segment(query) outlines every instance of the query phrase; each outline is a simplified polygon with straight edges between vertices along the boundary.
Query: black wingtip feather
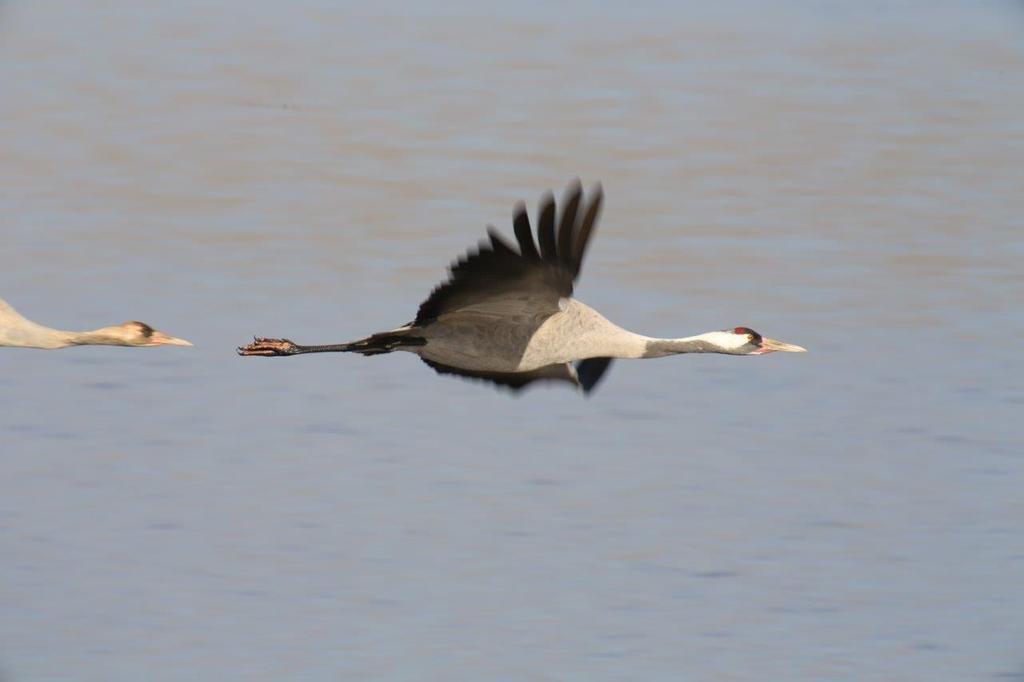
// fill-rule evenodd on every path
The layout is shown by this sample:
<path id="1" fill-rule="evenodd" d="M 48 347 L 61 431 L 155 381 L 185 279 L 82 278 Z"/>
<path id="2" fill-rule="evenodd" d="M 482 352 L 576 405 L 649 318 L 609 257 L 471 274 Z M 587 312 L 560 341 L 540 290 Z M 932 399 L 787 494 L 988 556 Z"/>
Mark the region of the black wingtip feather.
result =
<path id="1" fill-rule="evenodd" d="M 538 220 L 538 239 L 542 258 L 546 261 L 557 262 L 557 248 L 555 236 L 555 213 L 556 209 L 554 197 L 551 191 L 547 191 L 541 196 Z"/>
<path id="2" fill-rule="evenodd" d="M 516 256 L 520 255 L 511 244 L 509 244 L 493 225 L 487 225 L 487 233 L 489 237 L 491 246 L 495 252 L 510 254 Z"/>
<path id="3" fill-rule="evenodd" d="M 572 258 L 574 241 L 576 234 L 576 217 L 582 194 L 582 185 L 577 177 L 569 183 L 563 195 L 562 210 L 558 231 L 558 255 L 562 264 L 572 269 L 573 263 Z"/>
<path id="4" fill-rule="evenodd" d="M 523 201 L 518 201 L 515 205 L 513 212 L 513 217 L 514 231 L 523 257 L 529 260 L 539 260 L 540 256 L 533 238 L 532 231 L 526 206 Z"/>
<path id="5" fill-rule="evenodd" d="M 595 183 L 588 198 L 586 209 L 574 242 L 571 260 L 572 274 L 575 280 L 581 270 L 584 256 L 591 236 L 600 216 L 603 203 L 603 189 L 601 183 Z"/>

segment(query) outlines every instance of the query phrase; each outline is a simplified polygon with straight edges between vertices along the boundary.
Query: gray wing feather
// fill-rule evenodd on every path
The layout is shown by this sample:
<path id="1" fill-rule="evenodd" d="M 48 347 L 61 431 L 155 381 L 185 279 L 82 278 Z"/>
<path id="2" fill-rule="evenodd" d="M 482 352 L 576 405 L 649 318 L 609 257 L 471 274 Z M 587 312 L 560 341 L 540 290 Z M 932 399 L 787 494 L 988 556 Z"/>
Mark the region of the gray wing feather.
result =
<path id="1" fill-rule="evenodd" d="M 518 391 L 537 381 L 566 381 L 578 386 L 579 382 L 576 377 L 576 371 L 568 364 L 550 365 L 528 372 L 506 373 L 468 370 L 440 363 L 421 357 L 422 361 L 435 370 L 438 374 L 451 375 L 456 375 L 471 379 L 486 381 L 513 391 Z"/>

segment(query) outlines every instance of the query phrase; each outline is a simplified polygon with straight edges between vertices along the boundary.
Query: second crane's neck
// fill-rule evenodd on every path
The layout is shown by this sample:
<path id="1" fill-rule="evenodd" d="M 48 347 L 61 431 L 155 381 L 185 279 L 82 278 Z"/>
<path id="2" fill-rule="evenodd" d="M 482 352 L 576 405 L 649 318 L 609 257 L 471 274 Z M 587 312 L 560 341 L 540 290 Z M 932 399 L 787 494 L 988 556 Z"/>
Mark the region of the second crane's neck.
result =
<path id="1" fill-rule="evenodd" d="M 54 329 L 37 324 L 24 317 L 2 299 L 0 299 L 0 346 L 48 349 L 56 349 L 65 347 L 72 344 L 70 338 L 73 333 Z"/>
<path id="2" fill-rule="evenodd" d="M 12 346 L 45 349 L 58 349 L 78 345 L 123 345 L 98 330 L 94 332 L 74 332 L 49 328 L 32 323 L 13 329 L 6 329 L 0 326 L 0 346 Z"/>

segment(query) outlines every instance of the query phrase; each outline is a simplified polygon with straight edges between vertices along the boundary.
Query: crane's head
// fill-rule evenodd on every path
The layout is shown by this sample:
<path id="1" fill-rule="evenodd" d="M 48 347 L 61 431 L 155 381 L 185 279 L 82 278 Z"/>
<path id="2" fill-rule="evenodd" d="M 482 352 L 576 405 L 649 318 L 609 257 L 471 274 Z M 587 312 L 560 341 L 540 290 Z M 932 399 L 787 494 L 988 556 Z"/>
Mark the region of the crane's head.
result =
<path id="1" fill-rule="evenodd" d="M 727 348 L 726 353 L 741 355 L 760 355 L 779 351 L 786 352 L 806 352 L 806 349 L 800 346 L 786 343 L 765 337 L 750 328 L 744 327 L 738 327 L 720 332 L 724 336 L 721 341 L 722 348 Z"/>
<path id="2" fill-rule="evenodd" d="M 102 344 L 111 345 L 145 347 L 166 345 L 187 346 L 194 345 L 186 340 L 174 337 L 154 329 L 147 324 L 137 321 L 130 321 L 116 326 L 106 327 L 91 333 L 102 340 Z"/>

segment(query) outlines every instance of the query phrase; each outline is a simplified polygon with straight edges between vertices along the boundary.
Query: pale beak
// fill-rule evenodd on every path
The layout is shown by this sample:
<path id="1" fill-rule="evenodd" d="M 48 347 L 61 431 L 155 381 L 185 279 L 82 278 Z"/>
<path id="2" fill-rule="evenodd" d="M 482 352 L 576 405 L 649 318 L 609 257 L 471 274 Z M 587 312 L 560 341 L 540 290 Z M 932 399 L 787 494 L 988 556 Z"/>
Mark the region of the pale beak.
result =
<path id="1" fill-rule="evenodd" d="M 786 352 L 806 352 L 806 349 L 800 346 L 786 343 L 768 338 L 762 336 L 761 347 L 755 354 L 764 354 L 777 351 Z"/>
<path id="2" fill-rule="evenodd" d="M 188 346 L 193 346 L 192 343 L 184 339 L 173 337 L 159 331 L 154 331 L 150 337 L 148 345 L 152 346 L 163 345 Z"/>

